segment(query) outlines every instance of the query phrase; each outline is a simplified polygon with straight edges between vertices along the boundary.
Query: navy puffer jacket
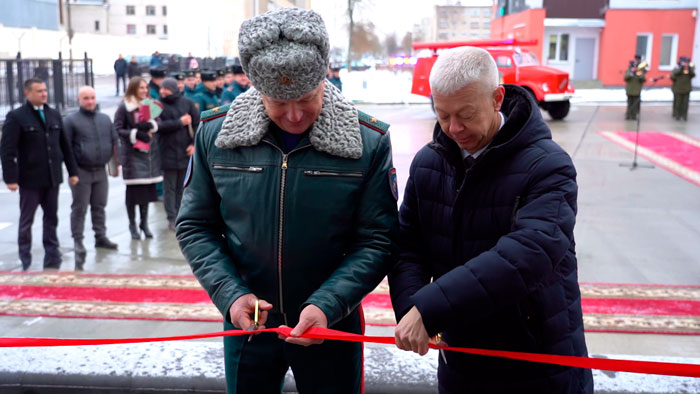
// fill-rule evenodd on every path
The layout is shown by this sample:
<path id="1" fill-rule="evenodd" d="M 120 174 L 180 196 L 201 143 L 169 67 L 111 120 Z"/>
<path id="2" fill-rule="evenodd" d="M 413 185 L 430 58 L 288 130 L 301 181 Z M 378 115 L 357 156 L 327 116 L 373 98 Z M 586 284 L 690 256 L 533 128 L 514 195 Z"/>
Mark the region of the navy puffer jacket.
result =
<path id="1" fill-rule="evenodd" d="M 551 139 L 551 133 L 535 103 L 521 87 L 507 85 L 502 110 L 507 120 L 490 145 L 467 173 L 463 164 L 460 149 L 436 124 L 433 142 L 420 150 L 413 161 L 400 213 L 402 255 L 389 278 L 392 300 L 398 320 L 414 305 L 419 309 L 429 336 L 443 333 L 443 338 L 450 346 L 471 347 L 564 355 L 587 356 L 584 335 L 573 231 L 577 207 L 576 171 L 568 154 Z M 591 370 L 570 368 L 446 352 L 448 369 L 440 359 L 440 385 L 456 392 L 482 392 L 593 393 Z"/>

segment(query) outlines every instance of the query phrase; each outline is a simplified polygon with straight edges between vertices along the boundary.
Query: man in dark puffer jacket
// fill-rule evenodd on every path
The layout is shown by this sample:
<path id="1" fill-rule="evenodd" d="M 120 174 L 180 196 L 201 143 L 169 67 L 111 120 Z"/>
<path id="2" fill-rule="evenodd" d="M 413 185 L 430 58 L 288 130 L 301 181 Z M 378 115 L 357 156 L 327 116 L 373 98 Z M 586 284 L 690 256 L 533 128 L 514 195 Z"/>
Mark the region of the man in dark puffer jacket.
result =
<path id="1" fill-rule="evenodd" d="M 163 105 L 163 111 L 157 121 L 159 132 L 158 139 L 161 155 L 161 160 L 164 177 L 164 204 L 170 230 L 175 231 L 175 222 L 180 207 L 183 191 L 186 171 L 190 157 L 194 151 L 194 132 L 198 127 L 200 119 L 200 113 L 193 101 L 181 94 L 174 78 L 166 78 L 162 83 L 159 91 Z"/>
<path id="2" fill-rule="evenodd" d="M 402 254 L 389 278 L 392 300 L 397 317 L 396 340 L 399 348 L 425 354 L 430 337 L 440 334 L 443 341 L 451 346 L 494 349 L 563 355 L 587 356 L 584 334 L 573 231 L 577 206 L 576 172 L 569 155 L 551 139 L 551 133 L 535 104 L 524 89 L 516 86 L 498 86 L 498 69 L 488 52 L 473 46 L 448 50 L 438 58 L 431 72 L 430 81 L 438 117 L 433 140 L 417 154 L 411 166 L 400 215 Z M 590 370 L 447 352 L 443 352 L 439 360 L 438 377 L 440 393 L 593 393 L 593 382 Z"/>

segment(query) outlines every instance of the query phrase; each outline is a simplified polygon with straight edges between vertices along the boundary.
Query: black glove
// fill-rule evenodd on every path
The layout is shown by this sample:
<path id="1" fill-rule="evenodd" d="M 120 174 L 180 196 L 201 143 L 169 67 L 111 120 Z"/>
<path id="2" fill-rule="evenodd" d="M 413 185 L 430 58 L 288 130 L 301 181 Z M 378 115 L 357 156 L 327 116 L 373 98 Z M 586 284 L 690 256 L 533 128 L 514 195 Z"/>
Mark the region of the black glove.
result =
<path id="1" fill-rule="evenodd" d="M 144 131 L 138 130 L 135 136 L 137 140 L 139 140 L 148 143 L 151 141 L 151 137 L 150 137 L 149 133 Z"/>
<path id="2" fill-rule="evenodd" d="M 153 125 L 149 122 L 140 122 L 136 124 L 136 127 L 139 132 L 146 132 L 150 131 L 153 127 Z"/>

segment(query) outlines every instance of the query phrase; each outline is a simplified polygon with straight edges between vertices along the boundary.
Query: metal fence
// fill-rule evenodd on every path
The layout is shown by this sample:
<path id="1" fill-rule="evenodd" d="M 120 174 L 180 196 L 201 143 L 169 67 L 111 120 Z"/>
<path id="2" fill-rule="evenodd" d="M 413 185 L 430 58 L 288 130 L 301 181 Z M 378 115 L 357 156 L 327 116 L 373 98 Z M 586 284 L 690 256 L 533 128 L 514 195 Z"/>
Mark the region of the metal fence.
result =
<path id="1" fill-rule="evenodd" d="M 77 106 L 77 95 L 79 87 L 85 85 L 94 86 L 93 61 L 85 54 L 84 59 L 62 59 L 60 55 L 58 59 L 23 59 L 19 53 L 15 59 L 0 59 L 0 125 L 9 111 L 24 104 L 25 100 L 23 84 L 26 79 L 34 77 L 41 79 L 46 83 L 48 91 L 48 104 L 63 113 Z"/>

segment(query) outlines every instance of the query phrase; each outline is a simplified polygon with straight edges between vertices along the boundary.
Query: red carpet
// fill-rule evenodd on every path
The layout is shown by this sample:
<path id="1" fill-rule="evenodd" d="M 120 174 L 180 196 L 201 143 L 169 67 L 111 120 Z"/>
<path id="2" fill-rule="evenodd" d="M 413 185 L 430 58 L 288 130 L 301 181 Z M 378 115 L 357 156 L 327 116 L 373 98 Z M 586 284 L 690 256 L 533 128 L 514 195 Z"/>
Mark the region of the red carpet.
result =
<path id="1" fill-rule="evenodd" d="M 642 157 L 686 180 L 700 186 L 700 140 L 680 133 L 644 132 L 640 132 L 638 153 Z M 611 141 L 633 152 L 636 133 L 624 131 L 610 132 L 604 131 L 599 133 Z"/>
<path id="2" fill-rule="evenodd" d="M 0 272 L 0 314 L 4 315 L 154 320 L 221 321 L 221 316 L 193 276 L 113 275 L 59 273 L 32 273 L 28 274 Z M 700 286 L 631 285 L 627 284 L 593 284 L 585 283 L 581 286 L 584 321 L 587 331 L 700 335 Z M 372 325 L 395 325 L 387 283 L 383 283 L 363 301 L 367 324 Z"/>

